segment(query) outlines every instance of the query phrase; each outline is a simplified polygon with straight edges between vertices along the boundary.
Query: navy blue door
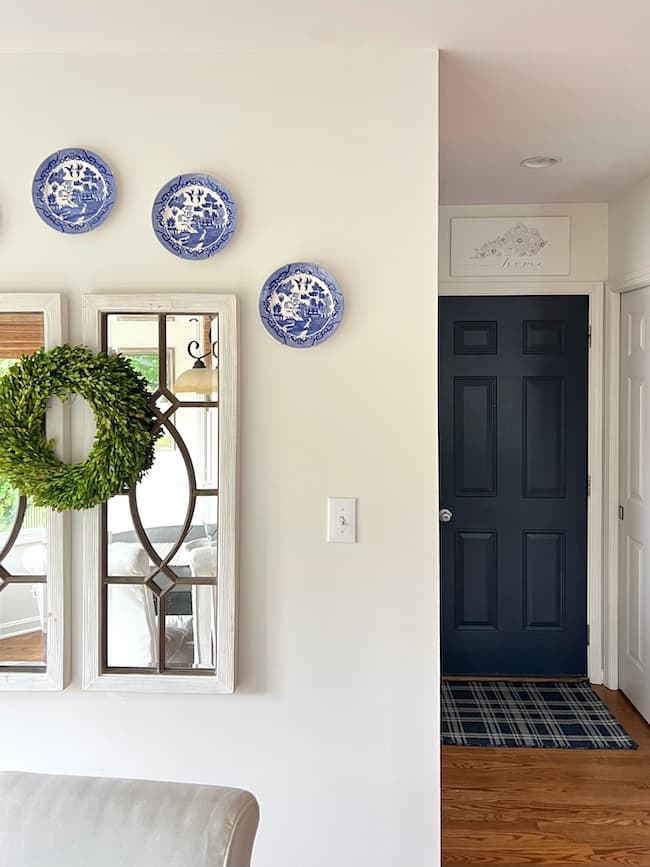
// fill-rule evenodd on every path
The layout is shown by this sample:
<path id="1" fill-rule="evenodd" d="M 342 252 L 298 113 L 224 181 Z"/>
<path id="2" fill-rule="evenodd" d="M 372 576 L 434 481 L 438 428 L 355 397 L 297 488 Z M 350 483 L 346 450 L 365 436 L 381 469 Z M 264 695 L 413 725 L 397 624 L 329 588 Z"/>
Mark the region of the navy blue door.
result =
<path id="1" fill-rule="evenodd" d="M 440 507 L 451 511 L 451 519 L 441 524 L 443 671 L 447 674 L 473 674 L 549 676 L 586 674 L 586 543 L 588 300 L 586 296 L 523 297 L 446 297 L 440 299 Z"/>

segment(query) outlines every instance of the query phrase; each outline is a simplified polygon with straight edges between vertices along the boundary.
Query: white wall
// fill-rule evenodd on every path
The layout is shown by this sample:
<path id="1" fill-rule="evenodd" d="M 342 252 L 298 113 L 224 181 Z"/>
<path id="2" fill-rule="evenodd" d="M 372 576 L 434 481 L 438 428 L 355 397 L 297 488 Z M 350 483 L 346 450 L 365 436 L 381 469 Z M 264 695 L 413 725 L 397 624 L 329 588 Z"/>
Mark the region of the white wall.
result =
<path id="1" fill-rule="evenodd" d="M 6 291 L 64 291 L 70 298 L 72 341 L 80 341 L 80 295 L 88 291 L 235 291 L 241 299 L 242 484 L 239 691 L 233 696 L 145 696 L 80 693 L 81 521 L 73 521 L 74 685 L 59 695 L 2 694 L 0 767 L 211 782 L 247 786 L 259 797 L 263 813 L 255 867 L 394 867 L 429 867 L 437 861 L 437 592 L 435 423 L 436 343 L 437 61 L 435 52 L 300 48 L 294 44 L 261 50 L 212 54 L 210 58 L 29 56 L 0 58 L 3 141 L 0 165 L 0 285 Z M 231 188 L 241 207 L 240 231 L 229 247 L 211 261 L 185 262 L 165 252 L 150 230 L 150 207 L 158 188 L 178 172 L 212 171 Z M 276 267 L 297 257 L 321 262 L 338 277 L 347 296 L 344 325 L 330 341 L 315 350 L 288 350 L 269 338 L 258 321 L 257 300 L 262 282 Z M 51 150 L 85 144 L 107 157 L 116 173 L 120 200 L 106 225 L 86 236 L 61 236 L 42 223 L 30 204 L 30 183 L 35 167 Z M 359 497 L 359 545 L 324 545 L 326 495 Z"/>
<path id="2" fill-rule="evenodd" d="M 493 282 L 553 282 L 606 281 L 608 274 L 608 206 L 604 204 L 513 204 L 509 205 L 485 205 L 441 206 L 440 211 L 439 248 L 439 282 Z M 566 216 L 570 216 L 570 273 L 568 277 L 548 276 L 542 278 L 538 276 L 528 277 L 516 274 L 509 277 L 504 276 L 491 278 L 461 277 L 450 277 L 450 221 L 452 217 L 527 216 Z"/>
<path id="3" fill-rule="evenodd" d="M 608 411 L 605 426 L 605 436 L 610 445 L 610 457 L 608 469 L 607 504 L 608 525 L 605 539 L 608 571 L 615 579 L 609 582 L 608 594 L 609 605 L 615 619 L 608 642 L 608 654 L 611 660 L 610 667 L 615 673 L 611 684 L 618 686 L 619 609 L 626 599 L 620 596 L 618 550 L 619 523 L 616 510 L 620 501 L 619 482 L 619 401 L 620 323 L 621 297 L 618 293 L 650 285 L 650 176 L 621 192 L 609 205 L 609 273 L 607 299 L 606 328 L 608 339 L 608 356 L 606 370 L 608 397 Z M 626 432 L 621 428 L 623 437 Z"/>
<path id="4" fill-rule="evenodd" d="M 610 203 L 609 214 L 609 234 L 610 280 L 612 285 L 641 283 L 647 285 L 650 281 L 650 203 L 650 176 L 627 190 L 616 199 Z"/>

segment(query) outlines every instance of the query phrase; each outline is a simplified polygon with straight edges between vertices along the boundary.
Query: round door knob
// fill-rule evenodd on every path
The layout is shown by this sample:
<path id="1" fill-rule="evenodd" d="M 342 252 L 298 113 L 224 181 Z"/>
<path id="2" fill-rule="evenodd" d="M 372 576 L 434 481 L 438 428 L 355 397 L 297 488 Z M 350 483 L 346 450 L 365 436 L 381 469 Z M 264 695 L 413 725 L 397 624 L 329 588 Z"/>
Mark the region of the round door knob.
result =
<path id="1" fill-rule="evenodd" d="M 453 514 L 451 510 L 444 508 L 439 511 L 439 518 L 440 522 L 446 523 L 451 521 L 453 517 Z"/>

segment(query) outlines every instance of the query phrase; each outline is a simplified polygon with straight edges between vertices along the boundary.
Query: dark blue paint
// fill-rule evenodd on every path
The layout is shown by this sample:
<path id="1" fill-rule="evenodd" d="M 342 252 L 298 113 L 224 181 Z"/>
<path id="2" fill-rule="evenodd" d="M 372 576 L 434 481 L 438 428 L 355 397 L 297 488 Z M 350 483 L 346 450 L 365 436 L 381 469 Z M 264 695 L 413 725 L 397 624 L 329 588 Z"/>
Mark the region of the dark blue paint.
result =
<path id="1" fill-rule="evenodd" d="M 453 511 L 453 521 L 441 525 L 443 671 L 447 674 L 557 676 L 586 674 L 587 427 L 588 303 L 587 296 L 538 296 L 534 297 L 440 298 L 440 505 Z"/>

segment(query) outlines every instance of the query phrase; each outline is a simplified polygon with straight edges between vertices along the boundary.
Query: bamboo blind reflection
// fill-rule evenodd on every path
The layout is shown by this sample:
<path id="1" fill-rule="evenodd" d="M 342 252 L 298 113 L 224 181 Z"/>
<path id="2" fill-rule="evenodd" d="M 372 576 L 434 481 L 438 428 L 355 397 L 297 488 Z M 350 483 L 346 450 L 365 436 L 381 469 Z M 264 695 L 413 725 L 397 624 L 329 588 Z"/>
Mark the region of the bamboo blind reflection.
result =
<path id="1" fill-rule="evenodd" d="M 44 346 L 44 316 L 40 313 L 0 313 L 0 358 L 7 359 L 16 359 L 23 355 L 31 353 Z"/>

